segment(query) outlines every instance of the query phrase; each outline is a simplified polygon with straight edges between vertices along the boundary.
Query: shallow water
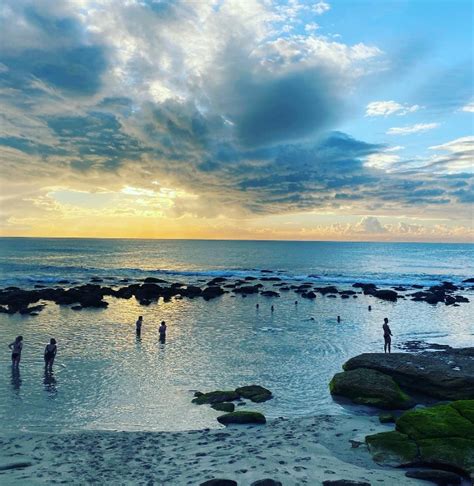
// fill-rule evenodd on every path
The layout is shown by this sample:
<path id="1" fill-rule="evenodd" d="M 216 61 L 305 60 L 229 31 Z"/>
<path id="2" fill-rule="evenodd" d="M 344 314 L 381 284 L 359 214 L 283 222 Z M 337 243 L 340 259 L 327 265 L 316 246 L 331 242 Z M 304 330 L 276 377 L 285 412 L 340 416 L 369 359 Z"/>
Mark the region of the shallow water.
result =
<path id="1" fill-rule="evenodd" d="M 108 309 L 75 311 L 49 303 L 37 317 L 0 314 L 0 357 L 2 365 L 0 376 L 0 425 L 3 430 L 73 430 L 77 429 L 178 430 L 216 426 L 215 417 L 219 414 L 206 406 L 192 406 L 193 390 L 229 389 L 246 384 L 262 384 L 274 392 L 275 398 L 265 404 L 249 405 L 243 408 L 262 410 L 269 418 L 281 416 L 291 417 L 324 413 L 347 413 L 346 409 L 332 400 L 328 391 L 328 381 L 348 358 L 362 352 L 383 350 L 381 326 L 385 316 L 390 319 L 395 344 L 414 339 L 460 346 L 474 345 L 473 303 L 452 307 L 400 300 L 395 303 L 380 301 L 363 295 L 346 300 L 318 296 L 313 302 L 299 298 L 293 292 L 283 293 L 281 298 L 273 299 L 252 295 L 245 298 L 228 294 L 211 301 L 179 299 L 143 307 L 134 300 L 109 299 Z M 19 333 L 25 337 L 20 376 L 12 375 L 7 345 Z M 53 377 L 44 375 L 42 357 L 44 346 L 51 335 L 58 339 L 59 349 Z M 161 319 L 169 324 L 166 344 L 159 344 L 157 329 Z M 133 325 L 138 315 L 144 315 L 142 339 L 137 342 Z M 272 268 L 269 260 L 254 254 L 251 268 Z M 103 256 L 101 266 L 121 277 L 122 273 Z M 68 266 L 78 266 L 76 259 L 70 256 L 58 259 Z M 279 268 L 289 271 L 290 265 L 284 266 L 286 255 L 279 255 Z M 373 260 L 373 270 L 382 273 L 383 264 Z M 470 290 L 461 293 L 474 299 L 474 292 Z M 209 265 L 200 271 L 212 272 L 216 269 Z M 308 263 L 308 268 L 317 269 L 316 263 Z M 339 289 L 351 287 L 339 283 Z M 111 252 L 112 262 L 118 257 Z M 337 314 L 343 321 L 337 323 Z"/>

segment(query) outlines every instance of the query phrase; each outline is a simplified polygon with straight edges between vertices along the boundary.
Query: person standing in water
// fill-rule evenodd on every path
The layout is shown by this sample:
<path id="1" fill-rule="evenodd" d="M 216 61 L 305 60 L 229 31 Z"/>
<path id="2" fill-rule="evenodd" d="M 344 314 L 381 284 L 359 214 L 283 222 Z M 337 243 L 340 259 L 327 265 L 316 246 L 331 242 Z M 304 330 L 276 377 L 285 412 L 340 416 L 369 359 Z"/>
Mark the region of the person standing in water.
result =
<path id="1" fill-rule="evenodd" d="M 167 327 L 165 321 L 162 321 L 160 326 L 159 329 L 159 338 L 160 342 L 165 342 L 166 338 L 166 333 Z"/>
<path id="2" fill-rule="evenodd" d="M 9 344 L 9 347 L 12 351 L 12 357 L 11 355 L 12 362 L 12 366 L 16 368 L 18 368 L 20 363 L 23 344 L 23 337 L 21 336 L 17 336 L 17 337 L 13 343 Z"/>
<path id="3" fill-rule="evenodd" d="M 139 316 L 138 320 L 136 322 L 136 335 L 139 339 L 141 336 L 141 332 L 143 321 L 143 316 Z"/>
<path id="4" fill-rule="evenodd" d="M 57 351 L 57 344 L 55 339 L 51 337 L 50 342 L 50 343 L 46 345 L 44 353 L 45 369 L 51 371 L 52 371 L 52 366 L 53 366 Z"/>
<path id="5" fill-rule="evenodd" d="M 384 352 L 387 353 L 391 353 L 391 339 L 392 333 L 390 328 L 388 324 L 388 318 L 384 318 L 383 330 L 384 332 Z"/>

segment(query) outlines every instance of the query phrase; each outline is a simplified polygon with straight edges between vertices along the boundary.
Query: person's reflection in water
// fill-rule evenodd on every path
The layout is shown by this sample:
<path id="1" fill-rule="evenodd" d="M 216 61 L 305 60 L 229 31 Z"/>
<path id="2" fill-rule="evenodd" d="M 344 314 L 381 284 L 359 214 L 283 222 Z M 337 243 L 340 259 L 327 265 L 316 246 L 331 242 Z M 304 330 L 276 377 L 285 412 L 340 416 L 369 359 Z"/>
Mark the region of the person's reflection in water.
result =
<path id="1" fill-rule="evenodd" d="M 12 367 L 11 382 L 13 389 L 18 395 L 20 391 L 22 383 L 19 367 L 13 366 Z"/>
<path id="2" fill-rule="evenodd" d="M 48 368 L 45 368 L 44 373 L 44 378 L 43 382 L 45 391 L 49 393 L 49 394 L 53 396 L 57 394 L 57 381 L 52 370 Z"/>

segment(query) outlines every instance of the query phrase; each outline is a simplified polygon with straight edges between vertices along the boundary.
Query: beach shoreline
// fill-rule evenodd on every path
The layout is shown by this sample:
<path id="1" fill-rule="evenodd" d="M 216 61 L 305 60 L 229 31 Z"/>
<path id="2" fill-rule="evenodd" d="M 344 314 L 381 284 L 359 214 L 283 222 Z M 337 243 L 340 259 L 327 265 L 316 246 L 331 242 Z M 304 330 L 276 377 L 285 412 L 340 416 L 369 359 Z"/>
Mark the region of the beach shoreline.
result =
<path id="1" fill-rule="evenodd" d="M 0 471 L 0 481 L 4 486 L 23 484 L 33 485 L 54 484 L 99 484 L 196 485 L 213 478 L 233 479 L 241 486 L 249 486 L 255 481 L 268 478 L 282 482 L 284 486 L 301 485 L 320 485 L 325 480 L 342 479 L 388 485 L 421 485 L 426 483 L 418 480 L 406 478 L 404 470 L 379 466 L 373 462 L 364 442 L 365 435 L 391 429 L 379 423 L 377 416 L 359 414 L 345 417 L 324 415 L 295 419 L 276 419 L 263 426 L 237 426 L 181 432 L 136 432 L 92 431 L 57 433 L 36 433 L 2 434 L 0 438 L 0 468 L 6 464 L 31 463 L 26 467 Z"/>

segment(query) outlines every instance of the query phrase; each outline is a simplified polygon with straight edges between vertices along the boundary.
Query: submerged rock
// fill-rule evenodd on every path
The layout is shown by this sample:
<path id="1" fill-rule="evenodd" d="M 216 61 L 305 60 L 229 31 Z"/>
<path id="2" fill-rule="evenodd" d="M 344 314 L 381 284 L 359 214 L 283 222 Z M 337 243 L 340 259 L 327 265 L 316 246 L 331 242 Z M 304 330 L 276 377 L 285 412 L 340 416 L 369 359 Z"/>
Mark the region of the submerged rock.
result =
<path id="1" fill-rule="evenodd" d="M 366 442 L 375 462 L 385 465 L 397 466 L 410 465 L 428 465 L 462 471 L 474 477 L 474 400 L 462 400 L 446 405 L 441 405 L 405 412 L 396 422 L 396 431 L 366 436 Z"/>
<path id="2" fill-rule="evenodd" d="M 211 479 L 199 484 L 199 486 L 238 486 L 238 484 L 236 481 L 227 479 Z"/>
<path id="3" fill-rule="evenodd" d="M 272 392 L 264 387 L 257 385 L 248 385 L 250 386 L 238 387 L 235 391 L 238 395 L 242 397 L 250 400 L 257 403 L 264 402 L 273 398 Z"/>
<path id="4" fill-rule="evenodd" d="M 266 419 L 264 415 L 258 412 L 250 411 L 237 411 L 235 412 L 228 413 L 217 418 L 218 422 L 224 425 L 235 424 L 266 424 Z"/>
<path id="5" fill-rule="evenodd" d="M 217 390 L 219 391 L 214 391 L 206 393 L 201 394 L 192 400 L 191 402 L 199 405 L 204 404 L 212 404 L 225 402 L 229 402 L 240 399 L 240 395 L 234 391 L 223 391 Z"/>
<path id="6" fill-rule="evenodd" d="M 350 359 L 343 366 L 344 370 L 348 371 L 362 368 L 376 370 L 392 377 L 398 385 L 409 391 L 413 391 L 417 393 L 444 400 L 451 400 L 474 399 L 474 348 L 455 349 L 451 348 L 438 352 L 424 352 L 415 354 L 403 353 L 365 353 Z"/>
<path id="7" fill-rule="evenodd" d="M 354 403 L 372 406 L 384 409 L 406 409 L 410 408 L 415 404 L 409 396 L 402 392 L 396 382 L 389 376 L 378 371 L 365 368 L 359 368 L 354 370 L 346 371 L 336 374 L 331 381 L 329 387 L 332 395 L 341 396 L 351 399 Z"/>
<path id="8" fill-rule="evenodd" d="M 215 403 L 210 406 L 215 410 L 229 413 L 234 411 L 235 410 L 235 406 L 233 403 L 229 402 L 218 402 L 220 403 Z"/>

